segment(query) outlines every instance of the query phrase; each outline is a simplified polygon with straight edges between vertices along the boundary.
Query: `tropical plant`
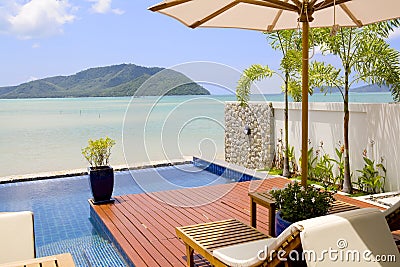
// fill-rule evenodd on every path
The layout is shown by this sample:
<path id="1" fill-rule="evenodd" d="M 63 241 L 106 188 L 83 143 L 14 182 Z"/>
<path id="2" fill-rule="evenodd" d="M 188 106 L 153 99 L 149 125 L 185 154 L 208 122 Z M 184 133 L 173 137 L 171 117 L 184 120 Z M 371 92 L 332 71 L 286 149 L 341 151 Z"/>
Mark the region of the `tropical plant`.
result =
<path id="1" fill-rule="evenodd" d="M 294 146 L 292 146 L 288 145 L 288 148 L 283 148 L 282 131 L 284 130 L 280 129 L 280 131 L 281 137 L 277 139 L 277 144 L 276 151 L 274 159 L 273 166 L 278 169 L 283 170 L 284 154 L 286 154 L 286 149 L 287 149 L 287 155 L 289 163 L 289 171 L 295 173 L 297 170 L 297 166 L 294 153 Z"/>
<path id="2" fill-rule="evenodd" d="M 260 81 L 268 77 L 272 77 L 273 71 L 267 66 L 263 66 L 259 64 L 253 64 L 248 68 L 244 70 L 242 75 L 239 80 L 238 83 L 236 91 L 236 96 L 239 102 L 242 107 L 246 107 L 248 104 L 249 99 L 250 101 L 250 94 L 251 84 L 255 81 Z"/>
<path id="3" fill-rule="evenodd" d="M 284 153 L 283 155 L 284 151 L 283 145 L 282 134 L 283 130 L 281 128 L 280 131 L 280 138 L 277 139 L 277 143 L 276 148 L 275 155 L 273 163 L 273 166 L 278 169 L 283 169 Z"/>
<path id="4" fill-rule="evenodd" d="M 324 185 L 325 189 L 327 189 L 329 185 L 334 184 L 333 171 L 333 165 L 332 160 L 329 155 L 325 151 L 323 145 L 324 145 L 323 141 L 320 141 L 320 144 L 316 154 L 317 154 L 317 159 L 318 157 L 314 171 L 316 180 L 320 182 Z"/>
<path id="5" fill-rule="evenodd" d="M 96 140 L 89 139 L 88 142 L 88 146 L 82 149 L 82 154 L 92 167 L 97 168 L 103 166 L 107 166 L 109 165 L 109 161 L 111 154 L 111 149 L 115 144 L 115 140 L 114 140 L 107 136 L 108 137 L 98 139 Z"/>
<path id="6" fill-rule="evenodd" d="M 236 92 L 237 98 L 241 105 L 242 106 L 246 106 L 250 98 L 250 92 L 251 84 L 255 81 L 259 81 L 263 79 L 271 77 L 275 73 L 284 81 L 283 89 L 285 97 L 284 122 L 285 126 L 285 141 L 283 163 L 283 176 L 290 177 L 289 162 L 288 149 L 289 145 L 288 130 L 288 95 L 290 94 L 295 101 L 301 101 L 301 86 L 300 82 L 301 64 L 301 45 L 299 36 L 295 30 L 284 30 L 279 32 L 265 33 L 268 37 L 269 43 L 273 49 L 281 51 L 283 57 L 280 65 L 280 69 L 283 73 L 283 76 L 278 72 L 273 71 L 267 66 L 262 66 L 258 64 L 253 65 L 244 71 L 238 83 Z"/>
<path id="7" fill-rule="evenodd" d="M 315 180 L 316 175 L 315 172 L 315 166 L 317 162 L 318 158 L 318 157 L 314 152 L 314 148 L 310 146 L 307 152 L 307 159 L 308 157 L 307 164 L 307 177 L 312 180 Z M 302 158 L 300 156 L 299 160 L 300 166 L 301 167 Z"/>
<path id="8" fill-rule="evenodd" d="M 333 172 L 334 165 L 337 161 L 331 158 L 329 154 L 326 153 L 323 147 L 323 141 L 321 141 L 319 147 L 314 151 L 314 147 L 310 146 L 309 147 L 307 155 L 308 157 L 307 164 L 308 162 L 308 172 L 307 174 L 309 179 L 321 183 L 326 190 L 330 186 L 336 187 L 337 179 L 334 175 L 334 170 Z M 311 143 L 309 140 L 309 146 Z M 300 164 L 301 162 L 301 156 L 300 158 Z"/>
<path id="9" fill-rule="evenodd" d="M 325 188 L 326 190 L 330 184 L 333 184 L 333 166 L 332 161 L 329 155 L 330 154 L 322 154 L 317 161 L 314 171 L 316 180 L 322 182 Z"/>
<path id="10" fill-rule="evenodd" d="M 295 157 L 294 152 L 294 146 L 288 145 L 287 152 L 289 163 L 289 167 L 291 171 L 295 173 L 297 170 L 297 166 Z"/>
<path id="11" fill-rule="evenodd" d="M 375 161 L 368 158 L 364 156 L 364 166 L 362 170 L 357 170 L 361 175 L 358 180 L 357 184 L 362 186 L 361 190 L 370 191 L 375 194 L 375 193 L 384 192 L 384 188 L 386 176 L 386 169 L 383 164 L 381 158 L 381 163 L 375 165 Z"/>
<path id="12" fill-rule="evenodd" d="M 352 189 L 351 180 L 349 158 L 349 92 L 352 85 L 360 82 L 390 86 L 394 100 L 400 101 L 400 74 L 399 51 L 392 48 L 385 41 L 393 30 L 400 25 L 400 19 L 387 22 L 383 22 L 361 28 L 341 28 L 336 35 L 331 35 L 331 29 L 319 29 L 313 31 L 313 37 L 316 42 L 315 45 L 319 45 L 323 53 L 329 53 L 338 56 L 342 67 L 338 68 L 322 63 L 318 63 L 314 69 L 310 70 L 310 73 L 314 74 L 314 83 L 319 87 L 326 92 L 335 86 L 340 92 L 342 96 L 344 105 L 344 150 L 343 154 L 344 168 L 344 174 L 343 191 L 350 194 Z"/>
<path id="13" fill-rule="evenodd" d="M 337 174 L 334 178 L 334 179 L 333 183 L 338 185 L 341 187 L 343 186 L 344 176 L 344 162 L 343 155 L 344 151 L 344 147 L 339 141 L 339 147 L 336 147 L 335 149 L 335 153 L 337 157 L 337 159 L 331 159 L 337 166 Z"/>
<path id="14" fill-rule="evenodd" d="M 274 190 L 270 192 L 275 199 L 277 208 L 281 213 L 282 218 L 293 223 L 298 221 L 315 217 L 326 215 L 334 200 L 332 192 L 321 190 L 313 186 L 308 186 L 304 188 L 297 182 L 289 183 L 286 188 L 282 189 Z"/>

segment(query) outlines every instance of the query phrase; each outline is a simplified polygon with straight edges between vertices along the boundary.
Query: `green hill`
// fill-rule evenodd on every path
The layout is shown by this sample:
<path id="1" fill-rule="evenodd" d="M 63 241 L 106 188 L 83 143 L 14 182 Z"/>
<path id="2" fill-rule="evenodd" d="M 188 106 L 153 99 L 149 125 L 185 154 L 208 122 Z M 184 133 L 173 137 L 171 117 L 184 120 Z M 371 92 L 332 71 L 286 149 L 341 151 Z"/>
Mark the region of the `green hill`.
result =
<path id="1" fill-rule="evenodd" d="M 381 93 L 390 92 L 390 88 L 389 87 L 384 85 L 380 86 L 376 84 L 369 84 L 371 85 L 360 86 L 362 87 L 351 88 L 350 91 L 352 93 Z M 329 87 L 325 86 L 327 87 L 322 87 L 325 89 L 321 92 L 319 89 L 314 91 L 316 92 L 314 93 L 323 93 L 326 91 L 330 93 L 338 93 L 340 92 L 338 88 L 334 87 Z"/>
<path id="2" fill-rule="evenodd" d="M 186 76 L 181 73 L 171 70 L 156 67 L 148 68 L 131 64 L 115 65 L 88 69 L 69 76 L 58 76 L 41 79 L 29 82 L 16 86 L 4 87 L 0 87 L 0 98 L 49 98 L 80 97 L 106 97 L 129 96 L 185 95 L 206 95 L 211 94 L 206 89 L 191 80 Z"/>
<path id="3" fill-rule="evenodd" d="M 379 93 L 390 92 L 390 88 L 389 87 L 384 85 L 380 86 L 376 84 L 370 84 L 372 85 L 367 85 L 355 88 L 352 90 L 351 91 L 351 92 L 364 93 Z"/>

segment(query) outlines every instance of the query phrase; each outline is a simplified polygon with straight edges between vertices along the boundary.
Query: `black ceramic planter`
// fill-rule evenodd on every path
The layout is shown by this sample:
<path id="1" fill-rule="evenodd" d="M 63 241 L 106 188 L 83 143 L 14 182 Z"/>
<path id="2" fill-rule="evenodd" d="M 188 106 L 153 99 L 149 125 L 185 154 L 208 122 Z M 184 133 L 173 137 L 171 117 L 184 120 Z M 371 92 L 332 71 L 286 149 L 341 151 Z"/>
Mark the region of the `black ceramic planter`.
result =
<path id="1" fill-rule="evenodd" d="M 97 205 L 102 204 L 112 203 L 115 201 L 111 197 L 113 191 L 114 183 L 114 176 L 113 167 L 105 166 L 95 168 L 89 167 L 89 181 L 93 197 L 93 204 Z"/>
<path id="2" fill-rule="evenodd" d="M 292 224 L 293 223 L 286 220 L 284 220 L 281 216 L 281 211 L 277 212 L 275 219 L 275 232 L 276 236 L 280 235 L 282 232 Z"/>

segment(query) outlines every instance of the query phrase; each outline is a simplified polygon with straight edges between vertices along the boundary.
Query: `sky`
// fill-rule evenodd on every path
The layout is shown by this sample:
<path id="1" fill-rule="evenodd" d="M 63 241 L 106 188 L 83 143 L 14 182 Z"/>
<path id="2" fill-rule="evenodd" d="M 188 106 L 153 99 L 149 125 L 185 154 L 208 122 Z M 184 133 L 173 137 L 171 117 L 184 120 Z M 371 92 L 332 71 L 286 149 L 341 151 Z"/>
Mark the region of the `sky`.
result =
<path id="1" fill-rule="evenodd" d="M 127 63 L 150 67 L 163 67 L 167 68 L 190 62 L 205 61 L 224 65 L 235 70 L 239 73 L 252 64 L 268 65 L 273 69 L 278 69 L 281 55 L 270 48 L 264 34 L 260 32 L 235 29 L 190 29 L 177 21 L 161 14 L 148 11 L 147 8 L 159 2 L 158 0 L 15 0 L 0 0 L 0 86 L 10 86 L 36 79 L 59 75 L 71 75 L 88 68 Z M 262 84 L 263 90 L 269 93 L 280 93 L 280 78 L 275 78 Z M 389 41 L 395 49 L 400 49 L 400 34 L 396 34 Z"/>

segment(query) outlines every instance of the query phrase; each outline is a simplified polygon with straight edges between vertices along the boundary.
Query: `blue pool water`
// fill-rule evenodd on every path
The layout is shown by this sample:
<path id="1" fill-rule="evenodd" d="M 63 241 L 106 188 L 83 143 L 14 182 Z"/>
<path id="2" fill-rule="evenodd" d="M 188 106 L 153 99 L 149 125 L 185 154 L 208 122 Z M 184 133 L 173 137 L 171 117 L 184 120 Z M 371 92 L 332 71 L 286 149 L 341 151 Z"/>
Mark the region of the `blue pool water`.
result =
<path id="1" fill-rule="evenodd" d="M 4 184 L 0 184 L 0 211 L 15 211 L 30 210 L 34 212 L 37 255 L 38 257 L 68 252 L 72 253 L 77 266 L 111 267 L 126 266 L 114 248 L 92 224 L 89 219 L 90 214 L 88 200 L 91 196 L 87 176 L 79 176 L 77 177 L 65 178 Z M 228 183 L 232 181 L 190 165 L 173 166 L 121 172 L 115 172 L 115 185 L 113 195 L 121 195 L 175 189 L 186 187 L 195 187 L 216 184 Z"/>

